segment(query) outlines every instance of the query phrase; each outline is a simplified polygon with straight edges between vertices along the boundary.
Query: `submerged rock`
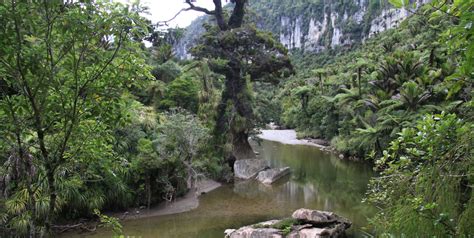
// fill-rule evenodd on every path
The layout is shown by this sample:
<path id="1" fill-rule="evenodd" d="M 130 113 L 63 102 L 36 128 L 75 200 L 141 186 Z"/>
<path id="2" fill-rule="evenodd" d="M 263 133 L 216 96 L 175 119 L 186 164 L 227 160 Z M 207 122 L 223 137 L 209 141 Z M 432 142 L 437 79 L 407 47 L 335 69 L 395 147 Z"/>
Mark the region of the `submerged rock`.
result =
<path id="1" fill-rule="evenodd" d="M 249 179 L 253 178 L 261 171 L 267 168 L 268 168 L 267 162 L 265 160 L 259 159 L 246 159 L 242 160 L 236 160 L 234 164 L 234 174 L 236 178 L 241 179 Z"/>
<path id="2" fill-rule="evenodd" d="M 238 229 L 229 229 L 225 231 L 225 238 L 278 238 L 282 237 L 297 238 L 321 238 L 325 237 L 330 238 L 344 237 L 346 229 L 350 228 L 351 222 L 347 219 L 339 216 L 331 212 L 306 209 L 297 209 L 293 214 L 292 218 L 288 218 L 283 220 L 273 220 L 242 227 Z"/>
<path id="3" fill-rule="evenodd" d="M 271 184 L 273 183 L 284 176 L 289 174 L 290 172 L 290 168 L 288 167 L 283 167 L 285 168 L 281 168 L 269 169 L 265 170 L 258 173 L 257 180 L 263 183 L 264 184 Z"/>

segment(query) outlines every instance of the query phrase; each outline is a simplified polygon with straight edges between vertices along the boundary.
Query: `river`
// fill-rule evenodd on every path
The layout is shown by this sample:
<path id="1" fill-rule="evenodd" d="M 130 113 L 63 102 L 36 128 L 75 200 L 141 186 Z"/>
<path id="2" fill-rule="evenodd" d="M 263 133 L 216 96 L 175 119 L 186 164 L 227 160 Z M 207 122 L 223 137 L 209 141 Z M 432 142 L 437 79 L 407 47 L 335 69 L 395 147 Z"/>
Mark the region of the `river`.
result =
<path id="1" fill-rule="evenodd" d="M 273 167 L 280 167 L 289 166 L 292 171 L 291 175 L 283 178 L 275 184 L 268 186 L 253 181 L 239 182 L 222 186 L 200 197 L 198 208 L 184 213 L 130 220 L 122 222 L 125 235 L 131 237 L 158 237 L 187 238 L 191 237 L 208 238 L 224 238 L 224 230 L 271 219 L 280 218 L 290 216 L 293 211 L 299 208 L 306 208 L 332 211 L 348 218 L 353 222 L 353 226 L 349 231 L 349 236 L 360 237 L 364 235 L 363 227 L 367 226 L 367 217 L 373 216 L 374 209 L 362 202 L 370 177 L 374 175 L 370 166 L 362 163 L 341 160 L 334 155 L 323 151 L 316 147 L 305 144 L 285 144 L 267 140 L 263 140 L 260 145 L 253 141 L 253 146 L 261 158 L 268 160 Z M 105 230 L 96 231 L 98 232 L 79 235 L 76 237 L 109 237 L 113 234 Z"/>

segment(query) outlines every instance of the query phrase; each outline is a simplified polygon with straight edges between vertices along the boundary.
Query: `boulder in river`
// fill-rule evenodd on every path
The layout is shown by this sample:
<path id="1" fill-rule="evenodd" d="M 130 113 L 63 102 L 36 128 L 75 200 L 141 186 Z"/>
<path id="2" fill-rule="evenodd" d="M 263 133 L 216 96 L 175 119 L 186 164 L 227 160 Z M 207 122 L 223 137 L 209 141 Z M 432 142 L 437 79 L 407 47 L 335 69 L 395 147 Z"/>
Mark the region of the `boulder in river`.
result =
<path id="1" fill-rule="evenodd" d="M 304 222 L 313 224 L 318 225 L 323 224 L 332 223 L 337 221 L 337 217 L 334 213 L 330 212 L 323 211 L 313 210 L 303 208 L 296 210 L 292 215 L 293 218 Z"/>
<path id="2" fill-rule="evenodd" d="M 345 230 L 340 224 L 338 225 L 334 225 L 334 227 L 322 228 L 311 227 L 293 231 L 285 237 L 290 238 L 324 238 L 328 237 L 329 238 L 344 237 L 345 231 Z"/>
<path id="3" fill-rule="evenodd" d="M 225 235 L 226 238 L 282 238 L 284 237 L 280 230 L 272 227 L 276 224 L 280 222 L 280 220 L 271 220 L 269 221 L 263 222 L 248 226 L 245 226 L 237 230 L 232 230 L 230 229 L 226 230 Z"/>
<path id="4" fill-rule="evenodd" d="M 264 184 L 271 184 L 273 183 L 284 176 L 289 174 L 290 172 L 290 168 L 288 167 L 283 167 L 285 168 L 281 168 L 269 169 L 259 172 L 256 179 Z"/>
<path id="5" fill-rule="evenodd" d="M 242 160 L 236 160 L 234 164 L 234 174 L 236 178 L 241 179 L 250 179 L 255 177 L 260 171 L 264 170 L 269 167 L 268 166 L 266 161 L 262 159 L 246 159 Z"/>
<path id="6" fill-rule="evenodd" d="M 292 214 L 292 218 L 302 221 L 306 223 L 309 223 L 317 225 L 320 224 L 335 223 L 339 223 L 344 224 L 348 229 L 351 225 L 351 222 L 347 219 L 343 217 L 341 217 L 336 214 L 332 212 L 322 211 L 302 208 L 297 210 Z"/>
<path id="7" fill-rule="evenodd" d="M 319 238 L 326 237 L 331 238 L 344 237 L 346 229 L 350 228 L 351 222 L 347 219 L 339 216 L 331 212 L 306 209 L 298 209 L 293 213 L 292 217 L 281 220 L 272 220 L 242 227 L 235 230 L 226 230 L 225 235 L 226 238 L 277 238 L 281 237 L 302 238 Z"/>

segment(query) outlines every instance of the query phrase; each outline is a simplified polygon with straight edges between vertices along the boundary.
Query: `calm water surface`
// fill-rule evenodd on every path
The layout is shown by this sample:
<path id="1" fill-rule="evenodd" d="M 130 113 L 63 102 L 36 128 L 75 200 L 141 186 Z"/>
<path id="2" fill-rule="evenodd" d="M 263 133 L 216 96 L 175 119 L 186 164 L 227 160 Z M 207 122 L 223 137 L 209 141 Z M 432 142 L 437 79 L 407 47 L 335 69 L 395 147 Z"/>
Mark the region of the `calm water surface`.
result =
<path id="1" fill-rule="evenodd" d="M 306 208 L 333 211 L 352 220 L 354 224 L 348 235 L 358 237 L 363 236 L 363 228 L 366 224 L 366 218 L 371 216 L 375 210 L 361 202 L 364 196 L 368 181 L 373 174 L 371 167 L 364 164 L 347 161 L 342 161 L 332 154 L 322 152 L 318 148 L 304 145 L 285 145 L 277 142 L 263 141 L 260 146 L 254 144 L 254 149 L 260 153 L 260 157 L 269 161 L 272 166 L 277 167 L 289 166 L 292 170 L 292 174 L 272 185 L 268 186 L 252 181 L 240 182 L 230 185 L 225 185 L 211 192 L 200 197 L 200 204 L 197 209 L 184 213 L 172 215 L 131 220 L 123 222 L 125 235 L 131 237 L 164 237 L 177 238 L 200 237 L 205 238 L 224 237 L 224 229 L 235 228 L 266 220 L 291 216 L 292 212 L 299 208 Z M 99 231 L 95 233 L 79 235 L 79 237 L 111 237 L 112 233 L 105 231 Z"/>

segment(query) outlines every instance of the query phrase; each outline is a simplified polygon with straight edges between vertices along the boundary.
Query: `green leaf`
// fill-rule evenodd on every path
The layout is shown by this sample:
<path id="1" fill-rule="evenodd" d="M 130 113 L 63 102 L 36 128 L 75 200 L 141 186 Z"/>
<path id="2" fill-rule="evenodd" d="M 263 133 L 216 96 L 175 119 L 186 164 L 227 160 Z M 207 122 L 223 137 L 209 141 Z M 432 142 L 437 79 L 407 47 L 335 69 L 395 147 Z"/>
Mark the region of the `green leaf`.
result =
<path id="1" fill-rule="evenodd" d="M 397 8 L 401 8 L 403 7 L 408 6 L 409 2 L 409 0 L 389 0 L 390 3 Z"/>

